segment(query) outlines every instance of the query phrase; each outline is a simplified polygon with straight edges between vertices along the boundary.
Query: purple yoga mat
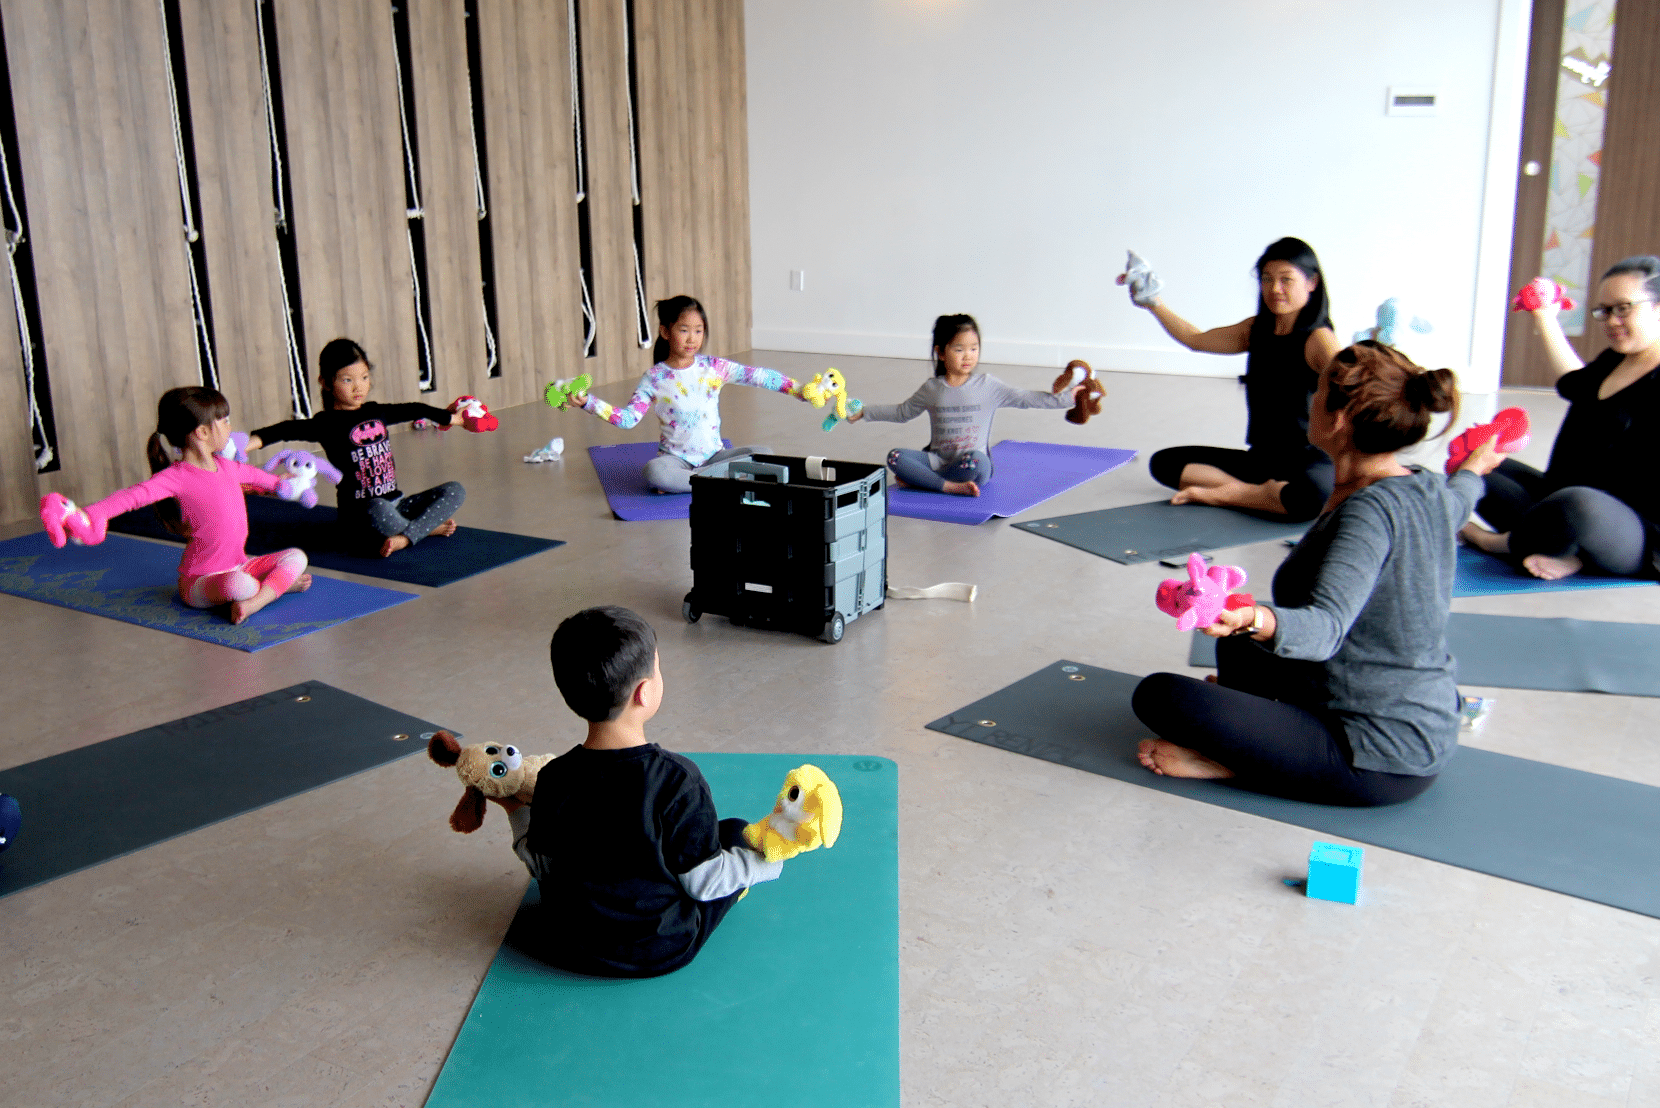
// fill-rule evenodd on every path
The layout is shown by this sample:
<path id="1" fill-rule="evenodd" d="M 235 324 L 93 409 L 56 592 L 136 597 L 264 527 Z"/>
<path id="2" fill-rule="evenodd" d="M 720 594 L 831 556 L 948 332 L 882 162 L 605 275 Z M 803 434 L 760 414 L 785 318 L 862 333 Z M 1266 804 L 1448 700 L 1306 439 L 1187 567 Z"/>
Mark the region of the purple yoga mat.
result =
<path id="1" fill-rule="evenodd" d="M 1134 450 L 1005 440 L 991 447 L 994 471 L 979 497 L 964 497 L 907 488 L 889 489 L 888 514 L 935 521 L 977 525 L 995 517 L 1014 516 L 1093 478 L 1116 469 L 1136 457 Z"/>
<path id="2" fill-rule="evenodd" d="M 688 519 L 691 494 L 665 494 L 653 492 L 644 479 L 642 468 L 660 452 L 658 442 L 639 442 L 588 448 L 593 465 L 612 512 L 619 519 L 626 521 Z M 723 439 L 723 447 L 730 448 L 731 443 Z"/>

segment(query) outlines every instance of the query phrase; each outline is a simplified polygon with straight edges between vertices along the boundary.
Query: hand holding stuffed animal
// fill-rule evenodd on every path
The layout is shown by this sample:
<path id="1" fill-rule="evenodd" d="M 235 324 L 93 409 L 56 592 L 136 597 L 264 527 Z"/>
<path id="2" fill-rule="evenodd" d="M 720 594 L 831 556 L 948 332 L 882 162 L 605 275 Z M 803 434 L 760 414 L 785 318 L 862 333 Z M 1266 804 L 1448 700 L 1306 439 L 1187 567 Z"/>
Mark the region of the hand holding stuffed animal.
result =
<path id="1" fill-rule="evenodd" d="M 307 451 L 285 449 L 268 460 L 263 467 L 266 472 L 281 475 L 284 479 L 276 493 L 282 499 L 299 502 L 307 509 L 314 508 L 318 501 L 315 486 L 318 475 L 322 476 L 337 484 L 342 480 L 342 473 L 325 459 L 319 458 Z"/>
<path id="2" fill-rule="evenodd" d="M 832 847 L 839 836 L 842 822 L 842 806 L 839 792 L 833 782 L 818 767 L 808 764 L 792 769 L 787 775 L 772 812 L 762 820 L 745 827 L 743 836 L 746 843 L 770 861 L 786 860 L 821 846 Z"/>
<path id="3" fill-rule="evenodd" d="M 1546 277 L 1540 276 L 1535 278 L 1518 291 L 1512 302 L 1512 311 L 1536 311 L 1552 304 L 1559 310 L 1572 310 L 1575 306 L 1575 301 L 1568 297 L 1560 284 Z"/>
<path id="4" fill-rule="evenodd" d="M 1167 579 L 1161 582 L 1156 592 L 1156 606 L 1166 614 L 1176 617 L 1178 630 L 1184 631 L 1211 626 L 1223 611 L 1254 606 L 1254 600 L 1250 594 L 1230 594 L 1229 590 L 1245 583 L 1246 575 L 1242 569 L 1232 566 L 1212 566 L 1207 569 L 1202 554 L 1191 553 L 1187 565 L 1189 580 Z"/>
<path id="5" fill-rule="evenodd" d="M 822 424 L 822 430 L 829 431 L 840 421 L 847 419 L 850 412 L 855 414 L 862 410 L 862 402 L 849 397 L 844 376 L 836 369 L 831 367 L 800 386 L 799 396 L 817 408 L 822 408 L 828 403 L 832 404 L 832 409 Z"/>
<path id="6" fill-rule="evenodd" d="M 1512 408 L 1501 410 L 1492 422 L 1470 427 L 1451 441 L 1445 472 L 1450 475 L 1456 472 L 1476 449 L 1496 435 L 1495 452 L 1501 454 L 1511 454 L 1524 448 L 1530 440 L 1530 422 L 1525 409 Z"/>
<path id="7" fill-rule="evenodd" d="M 463 396 L 456 399 L 450 406 L 449 410 L 458 416 L 463 427 L 470 432 L 479 433 L 494 431 L 499 425 L 499 420 L 491 413 L 483 401 L 471 396 Z"/>
<path id="8" fill-rule="evenodd" d="M 588 374 L 583 374 L 571 379 L 559 379 L 549 384 L 544 391 L 544 400 L 548 405 L 557 409 L 564 409 L 579 397 L 585 398 L 593 383 L 593 377 Z"/>
<path id="9" fill-rule="evenodd" d="M 102 515 L 79 508 L 74 502 L 54 491 L 43 497 L 40 506 L 40 516 L 49 539 L 56 548 L 63 548 L 68 540 L 80 545 L 101 543 L 106 536 L 107 521 Z"/>
<path id="10" fill-rule="evenodd" d="M 533 798 L 536 779 L 540 769 L 554 757 L 549 754 L 523 755 L 514 746 L 497 743 L 479 743 L 463 747 L 453 733 L 441 730 L 432 735 L 428 744 L 428 754 L 436 764 L 454 768 L 464 787 L 464 793 L 450 817 L 450 825 L 455 832 L 470 833 L 482 826 L 487 799 L 502 803 L 510 799 L 528 805 Z"/>
<path id="11" fill-rule="evenodd" d="M 1074 424 L 1083 425 L 1093 416 L 1100 413 L 1102 399 L 1107 391 L 1095 377 L 1088 363 L 1080 359 L 1074 359 L 1068 363 L 1061 375 L 1056 378 L 1051 390 L 1054 395 L 1068 388 L 1079 386 L 1074 398 L 1074 405 L 1065 418 Z"/>

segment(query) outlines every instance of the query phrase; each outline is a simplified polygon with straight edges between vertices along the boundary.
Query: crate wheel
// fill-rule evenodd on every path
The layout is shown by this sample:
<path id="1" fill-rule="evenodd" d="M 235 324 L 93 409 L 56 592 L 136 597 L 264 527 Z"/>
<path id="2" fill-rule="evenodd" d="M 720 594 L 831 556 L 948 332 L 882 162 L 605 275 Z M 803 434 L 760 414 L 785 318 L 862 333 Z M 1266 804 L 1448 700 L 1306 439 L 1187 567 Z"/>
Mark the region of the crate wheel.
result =
<path id="1" fill-rule="evenodd" d="M 827 624 L 821 637 L 823 641 L 832 644 L 838 643 L 843 639 L 845 631 L 845 618 L 839 613 L 835 613 Z"/>
<path id="2" fill-rule="evenodd" d="M 683 601 L 682 614 L 687 623 L 697 623 L 703 613 L 693 603 L 693 593 L 688 593 Z"/>

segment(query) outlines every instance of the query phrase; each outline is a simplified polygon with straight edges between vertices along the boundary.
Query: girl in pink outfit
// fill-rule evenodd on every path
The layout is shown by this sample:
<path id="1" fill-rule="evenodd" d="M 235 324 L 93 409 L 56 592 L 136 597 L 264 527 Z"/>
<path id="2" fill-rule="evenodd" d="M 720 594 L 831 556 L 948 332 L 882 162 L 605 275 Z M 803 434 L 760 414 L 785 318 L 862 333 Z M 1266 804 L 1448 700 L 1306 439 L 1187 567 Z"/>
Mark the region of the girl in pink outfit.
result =
<path id="1" fill-rule="evenodd" d="M 250 465 L 220 456 L 230 437 L 229 404 L 217 390 L 192 386 L 169 390 L 158 402 L 158 427 L 147 443 L 147 456 L 155 476 L 80 509 L 56 492 L 43 497 L 41 513 L 50 540 L 60 548 L 68 538 L 79 543 L 101 543 L 110 518 L 145 505 L 163 502 L 157 509 L 167 526 L 189 538 L 179 565 L 179 592 L 184 602 L 199 609 L 230 603 L 230 621 L 237 625 L 284 593 L 305 591 L 311 583 L 305 552 L 292 548 L 250 559 L 245 550 L 248 527 L 243 485 L 285 496 L 289 482 Z"/>

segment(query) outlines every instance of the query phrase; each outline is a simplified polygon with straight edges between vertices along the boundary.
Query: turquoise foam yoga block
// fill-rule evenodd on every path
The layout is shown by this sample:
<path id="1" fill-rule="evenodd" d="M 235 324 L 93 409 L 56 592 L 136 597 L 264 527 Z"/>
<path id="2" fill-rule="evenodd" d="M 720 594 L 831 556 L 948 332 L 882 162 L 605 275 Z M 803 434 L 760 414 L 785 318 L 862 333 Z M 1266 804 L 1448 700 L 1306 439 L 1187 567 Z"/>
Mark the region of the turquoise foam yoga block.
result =
<path id="1" fill-rule="evenodd" d="M 844 802 L 844 826 L 837 844 L 788 861 L 781 879 L 757 886 L 734 906 L 690 965 L 663 978 L 612 980 L 565 974 L 502 947 L 485 978 L 427 1102 L 427 1108 L 513 1108 L 548 1105 L 618 1108 L 777 1108 L 794 1103 L 859 1108 L 896 1108 L 900 1104 L 898 991 L 897 766 L 889 759 L 845 755 L 689 754 L 708 778 L 720 815 L 755 820 L 769 812 L 788 770 L 810 761 L 835 780 Z"/>
<path id="2" fill-rule="evenodd" d="M 1310 897 L 1352 904 L 1357 902 L 1364 852 L 1360 847 L 1345 846 L 1317 841 L 1312 846 L 1309 859 L 1306 895 Z"/>

